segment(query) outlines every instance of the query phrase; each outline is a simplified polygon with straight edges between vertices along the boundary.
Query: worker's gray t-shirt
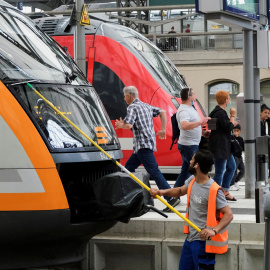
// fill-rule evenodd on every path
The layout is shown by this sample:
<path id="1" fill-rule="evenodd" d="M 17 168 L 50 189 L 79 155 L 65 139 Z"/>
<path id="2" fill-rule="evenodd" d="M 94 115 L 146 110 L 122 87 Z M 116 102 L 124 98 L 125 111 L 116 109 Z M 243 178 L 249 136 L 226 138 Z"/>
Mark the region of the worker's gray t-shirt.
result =
<path id="1" fill-rule="evenodd" d="M 180 135 L 179 138 L 178 143 L 182 145 L 199 145 L 201 138 L 202 133 L 202 129 L 200 125 L 198 127 L 188 130 L 184 130 L 182 129 L 180 124 L 182 121 L 195 122 L 199 121 L 201 119 L 200 118 L 198 113 L 193 106 L 190 106 L 185 104 L 181 104 L 177 112 L 176 117 L 180 131 Z"/>
<path id="2" fill-rule="evenodd" d="M 192 187 L 190 196 L 189 213 L 189 220 L 202 230 L 206 227 L 207 214 L 208 210 L 208 201 L 209 191 L 211 186 L 214 181 L 212 178 L 209 178 L 209 181 L 204 184 L 199 184 L 195 181 Z M 227 201 L 224 194 L 222 190 L 219 190 L 217 194 L 216 205 L 217 209 L 220 209 L 228 205 Z M 199 237 L 199 233 L 192 227 L 189 224 L 189 233 L 187 236 L 187 240 L 191 242 L 195 240 L 201 240 Z M 189 184 L 194 177 L 193 175 L 185 181 L 185 185 L 188 189 Z"/>

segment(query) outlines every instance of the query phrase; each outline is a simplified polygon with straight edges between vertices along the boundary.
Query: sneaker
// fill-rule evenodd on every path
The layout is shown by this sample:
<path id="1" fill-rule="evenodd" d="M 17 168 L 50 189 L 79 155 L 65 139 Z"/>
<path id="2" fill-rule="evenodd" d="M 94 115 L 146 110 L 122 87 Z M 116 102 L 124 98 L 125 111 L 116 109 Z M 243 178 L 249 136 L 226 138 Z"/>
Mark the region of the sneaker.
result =
<path id="1" fill-rule="evenodd" d="M 180 202 L 180 198 L 174 198 L 172 199 L 168 202 L 172 207 L 173 207 L 177 206 Z M 171 212 L 171 209 L 169 207 L 165 207 L 167 208 L 163 209 L 163 212 Z"/>
<path id="2" fill-rule="evenodd" d="M 231 187 L 230 185 L 230 191 L 238 191 L 240 189 L 234 186 L 236 185 L 232 185 Z"/>
<path id="3" fill-rule="evenodd" d="M 237 181 L 234 185 L 234 187 L 238 188 L 238 190 L 242 188 L 240 187 L 238 182 Z"/>

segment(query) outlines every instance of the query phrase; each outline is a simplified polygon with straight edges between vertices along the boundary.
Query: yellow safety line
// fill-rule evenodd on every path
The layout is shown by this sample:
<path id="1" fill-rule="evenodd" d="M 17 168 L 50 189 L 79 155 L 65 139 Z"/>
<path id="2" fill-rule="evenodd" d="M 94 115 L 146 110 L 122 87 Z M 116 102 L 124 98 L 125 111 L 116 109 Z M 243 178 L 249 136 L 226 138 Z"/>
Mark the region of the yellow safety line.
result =
<path id="1" fill-rule="evenodd" d="M 118 166 L 124 171 L 133 179 L 148 191 L 151 189 L 146 185 L 133 174 L 130 172 L 122 165 L 117 161 L 115 160 L 104 150 L 89 137 L 71 121 L 62 113 L 54 106 L 43 96 L 29 83 L 26 84 L 41 98 L 52 108 L 59 114 L 69 123 L 79 132 L 86 138 L 96 147 L 104 154 L 110 159 L 115 162 L 117 166 Z M 156 195 L 157 200 L 158 199 L 186 222 L 196 230 L 199 232 L 202 230 L 199 228 L 184 216 L 158 195 Z"/>

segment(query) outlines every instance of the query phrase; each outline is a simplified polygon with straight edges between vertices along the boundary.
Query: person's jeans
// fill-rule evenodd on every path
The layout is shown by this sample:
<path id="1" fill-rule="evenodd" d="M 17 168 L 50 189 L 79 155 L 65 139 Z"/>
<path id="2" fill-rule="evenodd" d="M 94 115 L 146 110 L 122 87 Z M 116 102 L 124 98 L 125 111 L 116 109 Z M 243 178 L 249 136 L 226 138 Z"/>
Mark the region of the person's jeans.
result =
<path id="1" fill-rule="evenodd" d="M 244 175 L 245 171 L 245 167 L 242 157 L 240 157 L 234 156 L 235 161 L 236 165 L 235 173 L 234 174 L 233 178 L 231 182 L 231 185 L 233 185 L 241 180 Z M 239 173 L 238 171 L 239 169 Z"/>
<path id="2" fill-rule="evenodd" d="M 211 253 L 206 253 L 205 250 L 205 241 L 201 241 L 197 240 L 190 242 L 186 239 L 183 246 L 181 254 L 179 266 L 179 270 L 195 270 L 212 269 L 214 270 L 215 260 L 215 254 Z"/>
<path id="3" fill-rule="evenodd" d="M 217 184 L 221 186 L 224 191 L 229 191 L 231 182 L 236 168 L 235 160 L 232 154 L 229 159 L 229 160 L 219 158 L 215 158 L 214 160 L 215 170 L 215 174 L 213 178 L 217 183 Z"/>
<path id="4" fill-rule="evenodd" d="M 189 146 L 178 144 L 178 149 L 181 155 L 182 159 L 182 166 L 181 171 L 176 180 L 174 187 L 180 187 L 184 185 L 185 180 L 186 180 L 192 175 L 189 173 L 190 161 L 195 153 L 199 150 L 199 146 L 197 145 L 191 145 Z"/>
<path id="5" fill-rule="evenodd" d="M 142 164 L 151 177 L 156 183 L 159 189 L 169 189 L 171 188 L 159 169 L 154 155 L 152 150 L 147 148 L 142 148 L 144 149 L 140 149 L 137 153 L 133 153 L 128 160 L 125 166 L 127 170 L 131 172 L 135 172 L 136 169 Z M 168 201 L 172 199 L 171 197 L 165 196 L 163 197 Z"/>

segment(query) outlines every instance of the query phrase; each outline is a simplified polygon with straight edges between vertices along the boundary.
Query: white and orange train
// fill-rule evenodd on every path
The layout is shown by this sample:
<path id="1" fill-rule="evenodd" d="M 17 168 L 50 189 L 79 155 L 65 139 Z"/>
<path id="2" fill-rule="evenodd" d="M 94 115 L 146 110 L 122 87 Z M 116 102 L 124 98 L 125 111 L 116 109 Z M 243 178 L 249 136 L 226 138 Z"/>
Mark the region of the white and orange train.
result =
<path id="1" fill-rule="evenodd" d="M 85 247 L 90 238 L 116 224 L 116 220 L 93 222 L 88 209 L 78 211 L 77 206 L 84 203 L 88 199 L 85 190 L 97 179 L 119 169 L 103 154 L 99 151 L 75 129 L 62 119 L 60 115 L 54 111 L 29 87 L 28 82 L 57 108 L 115 159 L 119 160 L 122 156 L 119 142 L 110 120 L 96 92 L 71 59 L 52 39 L 45 34 L 26 16 L 5 2 L 0 0 L 0 150 L 0 269 L 10 269 L 47 266 L 79 261 L 85 256 Z"/>

